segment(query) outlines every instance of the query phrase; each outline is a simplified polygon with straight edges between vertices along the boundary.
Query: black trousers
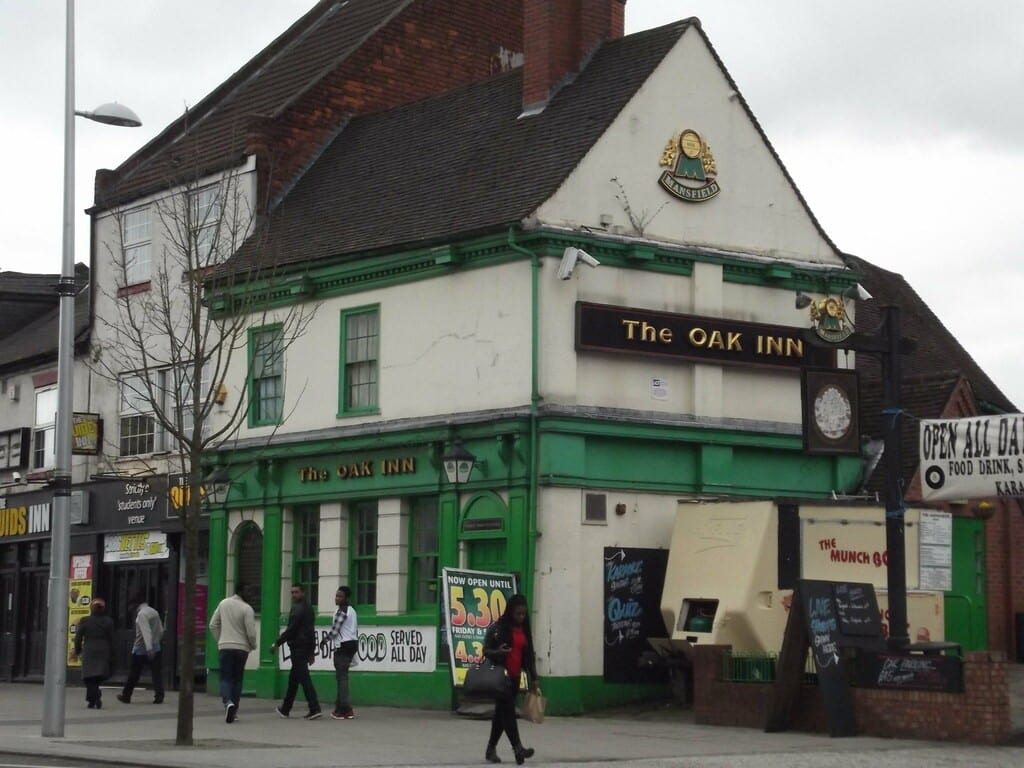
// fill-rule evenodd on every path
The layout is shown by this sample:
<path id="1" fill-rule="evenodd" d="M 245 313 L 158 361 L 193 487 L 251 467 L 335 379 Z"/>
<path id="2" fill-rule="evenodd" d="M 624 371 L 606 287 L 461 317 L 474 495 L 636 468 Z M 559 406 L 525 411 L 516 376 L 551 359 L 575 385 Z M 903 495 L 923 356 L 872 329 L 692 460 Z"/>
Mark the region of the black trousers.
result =
<path id="1" fill-rule="evenodd" d="M 106 678 L 103 676 L 92 676 L 83 678 L 86 688 L 86 701 L 90 704 L 95 704 L 101 701 L 101 695 L 100 683 Z"/>
<path id="2" fill-rule="evenodd" d="M 507 735 L 510 743 L 514 749 L 518 749 L 522 746 L 516 718 L 515 704 L 518 691 L 518 678 L 514 681 L 508 680 L 505 691 L 495 698 L 495 704 L 494 713 L 492 718 L 490 735 L 487 746 L 488 750 L 495 748 L 503 732 Z"/>
<path id="3" fill-rule="evenodd" d="M 138 683 L 144 666 L 149 666 L 154 690 L 154 701 L 162 702 L 164 698 L 164 685 L 162 673 L 162 652 L 158 651 L 150 658 L 144 654 L 131 654 L 129 674 L 126 684 L 121 695 L 126 699 L 130 699 L 134 689 Z"/>
<path id="4" fill-rule="evenodd" d="M 291 650 L 291 665 L 286 692 L 281 708 L 283 712 L 287 714 L 291 711 L 300 684 L 311 713 L 321 710 L 317 694 L 310 679 L 308 651 L 297 651 Z"/>

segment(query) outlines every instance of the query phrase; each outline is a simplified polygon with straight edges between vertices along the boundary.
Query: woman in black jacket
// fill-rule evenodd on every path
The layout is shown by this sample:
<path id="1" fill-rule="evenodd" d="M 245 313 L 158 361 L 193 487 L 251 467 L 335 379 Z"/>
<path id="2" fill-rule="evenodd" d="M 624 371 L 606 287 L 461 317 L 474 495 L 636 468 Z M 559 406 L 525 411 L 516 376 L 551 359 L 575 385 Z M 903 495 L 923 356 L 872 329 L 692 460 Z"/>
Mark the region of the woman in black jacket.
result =
<path id="1" fill-rule="evenodd" d="M 91 614 L 79 621 L 76 628 L 74 642 L 74 658 L 81 658 L 83 680 L 86 686 L 86 698 L 89 708 L 102 708 L 100 684 L 112 675 L 115 640 L 115 627 L 112 619 L 105 615 L 105 602 L 98 598 L 92 601 L 90 608 Z"/>
<path id="2" fill-rule="evenodd" d="M 528 758 L 533 756 L 535 750 L 522 746 L 516 720 L 515 703 L 522 671 L 526 672 L 530 689 L 536 692 L 539 688 L 539 680 L 536 670 L 535 653 L 525 597 L 517 593 L 511 597 L 502 616 L 489 627 L 485 635 L 484 655 L 491 661 L 506 668 L 507 674 L 505 690 L 496 696 L 494 713 L 485 758 L 490 763 L 501 763 L 496 751 L 497 744 L 503 732 L 507 734 L 514 751 L 516 763 L 520 765 Z"/>

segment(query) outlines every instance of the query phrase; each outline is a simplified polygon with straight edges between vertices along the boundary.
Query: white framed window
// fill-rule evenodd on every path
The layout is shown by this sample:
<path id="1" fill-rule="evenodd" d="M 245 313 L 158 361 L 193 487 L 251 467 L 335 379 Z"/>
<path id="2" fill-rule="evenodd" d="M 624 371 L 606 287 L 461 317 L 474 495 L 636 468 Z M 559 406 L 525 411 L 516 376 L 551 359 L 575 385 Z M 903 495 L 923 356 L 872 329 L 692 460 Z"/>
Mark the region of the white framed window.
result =
<path id="1" fill-rule="evenodd" d="M 182 413 L 183 434 L 189 435 L 193 429 L 194 419 L 194 413 L 191 406 L 192 396 L 192 365 L 185 364 L 176 378 L 179 394 L 177 398 L 170 396 L 174 388 L 174 382 L 168 382 L 165 390 L 171 400 L 167 405 L 172 420 L 176 425 L 179 405 Z M 210 371 L 209 364 L 203 364 L 200 375 L 200 409 L 208 398 L 210 393 Z M 205 421 L 202 425 L 201 435 L 205 438 L 209 433 L 209 422 Z M 168 370 L 162 373 L 166 376 L 171 376 L 172 372 Z"/>
<path id="2" fill-rule="evenodd" d="M 213 185 L 195 191 L 190 194 L 191 220 L 196 242 L 196 264 L 201 267 L 215 264 L 220 260 L 217 251 L 217 236 L 222 218 L 222 204 L 219 185 Z"/>
<path id="3" fill-rule="evenodd" d="M 137 285 L 149 281 L 151 276 L 151 210 L 147 207 L 126 212 L 122 218 L 122 240 L 125 263 L 124 286 Z"/>
<path id="4" fill-rule="evenodd" d="M 33 451 L 32 468 L 37 469 L 43 469 L 55 467 L 55 422 L 58 400 L 58 393 L 57 386 L 35 390 L 35 411 L 33 433 Z"/>
<path id="5" fill-rule="evenodd" d="M 121 456 L 143 455 L 173 449 L 175 442 L 158 421 L 155 414 L 154 401 L 175 425 L 180 410 L 185 435 L 191 432 L 194 416 L 191 406 L 191 365 L 186 364 L 177 371 L 170 368 L 159 369 L 151 372 L 152 392 L 147 391 L 145 374 L 137 372 L 122 376 L 120 384 L 121 396 L 119 434 Z M 201 404 L 209 397 L 210 389 L 209 364 L 202 366 L 200 384 Z M 203 423 L 202 434 L 205 438 L 209 431 L 208 421 Z"/>
<path id="6" fill-rule="evenodd" d="M 144 373 L 133 373 L 121 377 L 120 386 L 119 454 L 123 456 L 150 454 L 162 448 L 158 427 Z M 158 393 L 157 382 L 153 382 L 154 394 Z"/>

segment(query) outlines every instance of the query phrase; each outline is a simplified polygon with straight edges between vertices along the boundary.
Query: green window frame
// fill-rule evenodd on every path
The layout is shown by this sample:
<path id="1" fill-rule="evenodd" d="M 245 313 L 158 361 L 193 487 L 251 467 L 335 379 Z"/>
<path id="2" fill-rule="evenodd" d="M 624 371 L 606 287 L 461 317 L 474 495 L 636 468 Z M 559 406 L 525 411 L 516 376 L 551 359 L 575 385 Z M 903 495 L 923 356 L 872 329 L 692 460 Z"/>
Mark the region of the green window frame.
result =
<path id="1" fill-rule="evenodd" d="M 284 342 L 283 327 L 279 324 L 249 329 L 249 368 L 250 372 L 248 389 L 249 403 L 249 427 L 280 424 L 283 412 L 284 380 Z"/>
<path id="2" fill-rule="evenodd" d="M 301 585 L 304 589 L 311 605 L 316 606 L 318 602 L 320 535 L 320 511 L 317 505 L 297 506 L 293 513 L 293 553 L 292 584 Z"/>
<path id="3" fill-rule="evenodd" d="M 378 385 L 380 312 L 378 304 L 345 310 L 341 311 L 340 334 L 339 401 L 338 406 L 339 416 L 345 416 L 379 412 L 379 389 Z"/>
<path id="4" fill-rule="evenodd" d="M 410 611 L 425 609 L 437 609 L 439 596 L 439 501 L 437 496 L 427 496 L 414 498 L 410 504 L 409 517 L 409 552 L 408 605 Z"/>
<path id="5" fill-rule="evenodd" d="M 378 523 L 378 510 L 376 501 L 359 501 L 351 503 L 349 520 L 351 536 L 350 551 L 350 581 L 355 605 L 364 607 L 375 606 L 376 602 Z"/>

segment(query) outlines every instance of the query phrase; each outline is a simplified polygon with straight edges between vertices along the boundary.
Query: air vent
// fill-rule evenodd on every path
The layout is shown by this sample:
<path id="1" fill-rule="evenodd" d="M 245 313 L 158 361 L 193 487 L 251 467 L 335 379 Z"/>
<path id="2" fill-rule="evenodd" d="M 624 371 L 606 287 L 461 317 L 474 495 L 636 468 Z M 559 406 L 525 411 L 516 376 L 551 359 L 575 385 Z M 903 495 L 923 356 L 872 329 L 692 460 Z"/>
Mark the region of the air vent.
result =
<path id="1" fill-rule="evenodd" d="M 586 494 L 584 508 L 584 523 L 593 524 L 606 524 L 607 520 L 607 498 L 605 494 Z"/>

